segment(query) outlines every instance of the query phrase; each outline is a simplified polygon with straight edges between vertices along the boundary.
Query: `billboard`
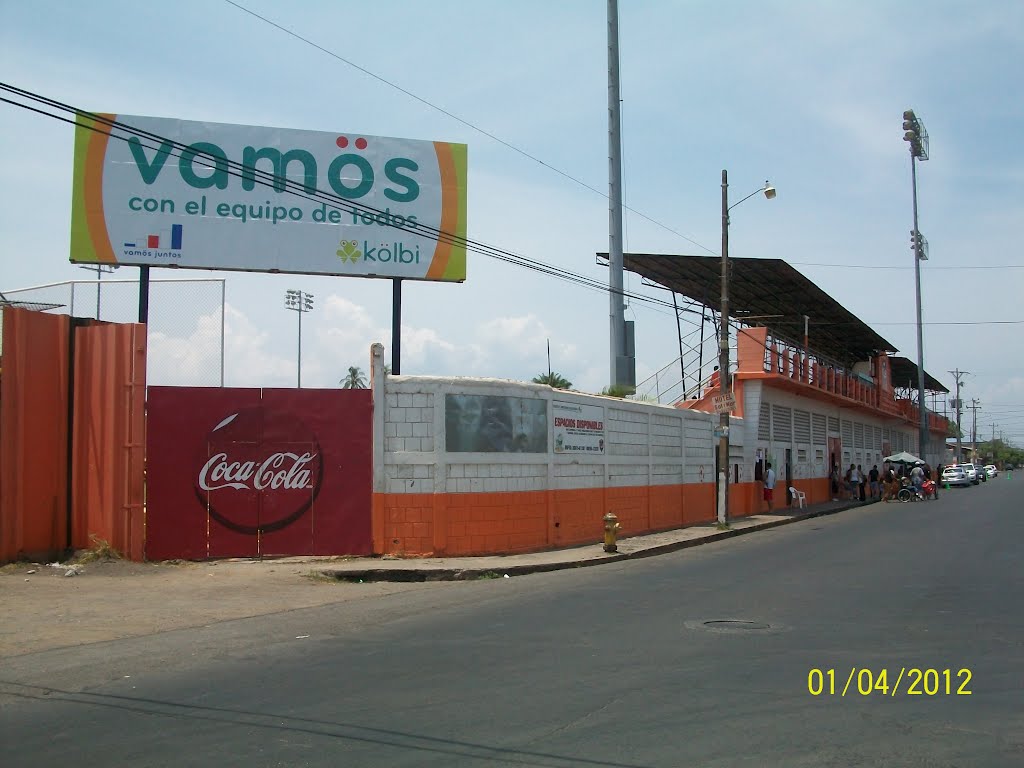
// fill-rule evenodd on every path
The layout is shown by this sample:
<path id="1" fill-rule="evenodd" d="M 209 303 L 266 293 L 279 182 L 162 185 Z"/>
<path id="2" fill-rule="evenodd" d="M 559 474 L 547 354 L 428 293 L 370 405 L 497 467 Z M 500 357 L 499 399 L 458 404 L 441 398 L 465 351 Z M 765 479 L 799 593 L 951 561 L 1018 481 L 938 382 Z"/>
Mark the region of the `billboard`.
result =
<path id="1" fill-rule="evenodd" d="M 450 452 L 534 453 L 545 453 L 548 449 L 547 405 L 545 400 L 495 395 L 445 394 L 445 451 Z"/>
<path id="2" fill-rule="evenodd" d="M 78 115 L 75 136 L 71 239 L 71 262 L 451 281 L 465 281 L 467 145 L 462 144 L 119 115 Z M 111 127 L 105 119 L 131 128 Z M 437 237 L 437 229 L 456 237 Z"/>

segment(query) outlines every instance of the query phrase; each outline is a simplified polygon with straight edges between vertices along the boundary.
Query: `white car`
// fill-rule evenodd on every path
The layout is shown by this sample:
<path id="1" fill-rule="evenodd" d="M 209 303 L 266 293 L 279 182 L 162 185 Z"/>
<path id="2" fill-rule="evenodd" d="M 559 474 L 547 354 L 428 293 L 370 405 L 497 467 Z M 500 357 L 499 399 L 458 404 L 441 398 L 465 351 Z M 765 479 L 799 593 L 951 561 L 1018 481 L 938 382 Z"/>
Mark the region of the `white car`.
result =
<path id="1" fill-rule="evenodd" d="M 971 484 L 977 485 L 981 482 L 977 467 L 972 463 L 966 463 L 957 465 L 965 471 Z"/>
<path id="2" fill-rule="evenodd" d="M 945 468 L 942 473 L 941 480 L 942 483 L 950 486 L 960 486 L 967 487 L 971 485 L 971 481 L 966 472 L 962 466 L 951 466 Z"/>
<path id="3" fill-rule="evenodd" d="M 998 474 L 998 468 L 993 464 L 985 465 L 984 469 L 990 478 L 996 477 Z"/>

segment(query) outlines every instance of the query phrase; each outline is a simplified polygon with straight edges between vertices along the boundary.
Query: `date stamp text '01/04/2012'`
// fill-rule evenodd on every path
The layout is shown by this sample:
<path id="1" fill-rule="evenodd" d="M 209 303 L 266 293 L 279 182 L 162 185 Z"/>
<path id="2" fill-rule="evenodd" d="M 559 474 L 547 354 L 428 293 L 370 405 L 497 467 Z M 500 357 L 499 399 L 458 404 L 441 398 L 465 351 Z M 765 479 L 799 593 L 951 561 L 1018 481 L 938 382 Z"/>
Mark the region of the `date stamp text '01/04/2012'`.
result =
<path id="1" fill-rule="evenodd" d="M 898 694 L 931 696 L 972 695 L 970 685 L 973 675 L 968 668 L 952 669 L 902 667 L 898 670 L 860 668 L 852 667 L 846 676 L 832 668 L 808 670 L 807 689 L 812 696 L 827 695 L 894 696 Z"/>

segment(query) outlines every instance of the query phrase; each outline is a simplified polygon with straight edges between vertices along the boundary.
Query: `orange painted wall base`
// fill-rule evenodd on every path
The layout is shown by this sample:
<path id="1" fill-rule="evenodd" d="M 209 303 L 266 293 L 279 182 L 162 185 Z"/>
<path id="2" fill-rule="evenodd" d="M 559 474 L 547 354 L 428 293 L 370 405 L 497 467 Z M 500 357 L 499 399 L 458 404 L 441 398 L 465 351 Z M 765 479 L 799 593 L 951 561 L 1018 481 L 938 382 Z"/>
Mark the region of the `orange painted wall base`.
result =
<path id="1" fill-rule="evenodd" d="M 374 553 L 405 556 L 478 555 L 518 553 L 600 542 L 603 535 L 603 515 L 610 510 L 619 517 L 621 538 L 708 522 L 715 520 L 715 486 L 710 483 L 654 486 L 496 493 L 374 494 L 373 505 Z M 752 482 L 730 485 L 730 515 L 739 517 L 768 511 L 761 497 L 761 484 Z M 828 481 L 803 481 L 810 500 L 812 483 Z M 785 506 L 785 489 L 777 490 L 783 501 L 775 507 Z"/>

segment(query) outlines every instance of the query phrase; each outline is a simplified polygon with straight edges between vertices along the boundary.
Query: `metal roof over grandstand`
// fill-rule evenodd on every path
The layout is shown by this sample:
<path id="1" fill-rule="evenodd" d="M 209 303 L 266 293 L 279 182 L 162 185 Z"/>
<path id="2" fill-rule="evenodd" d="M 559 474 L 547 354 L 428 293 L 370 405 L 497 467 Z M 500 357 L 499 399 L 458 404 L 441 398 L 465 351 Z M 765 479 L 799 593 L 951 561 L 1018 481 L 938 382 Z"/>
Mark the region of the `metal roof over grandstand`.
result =
<path id="1" fill-rule="evenodd" d="M 808 331 L 809 346 L 812 352 L 844 365 L 866 360 L 876 354 L 897 351 L 894 346 L 788 263 L 780 259 L 730 258 L 729 304 L 731 317 L 747 325 L 767 327 L 775 336 L 802 348 L 804 339 L 804 316 L 809 316 Z M 721 274 L 721 258 L 717 256 L 673 255 L 628 253 L 623 255 L 625 268 L 685 297 L 720 311 Z M 608 253 L 598 253 L 598 257 L 606 261 Z"/>
<path id="2" fill-rule="evenodd" d="M 890 363 L 892 382 L 893 386 L 897 388 L 917 389 L 918 383 L 918 367 L 916 363 L 905 357 L 890 357 Z M 925 371 L 924 376 L 924 384 L 927 391 L 946 393 L 950 390 Z"/>

